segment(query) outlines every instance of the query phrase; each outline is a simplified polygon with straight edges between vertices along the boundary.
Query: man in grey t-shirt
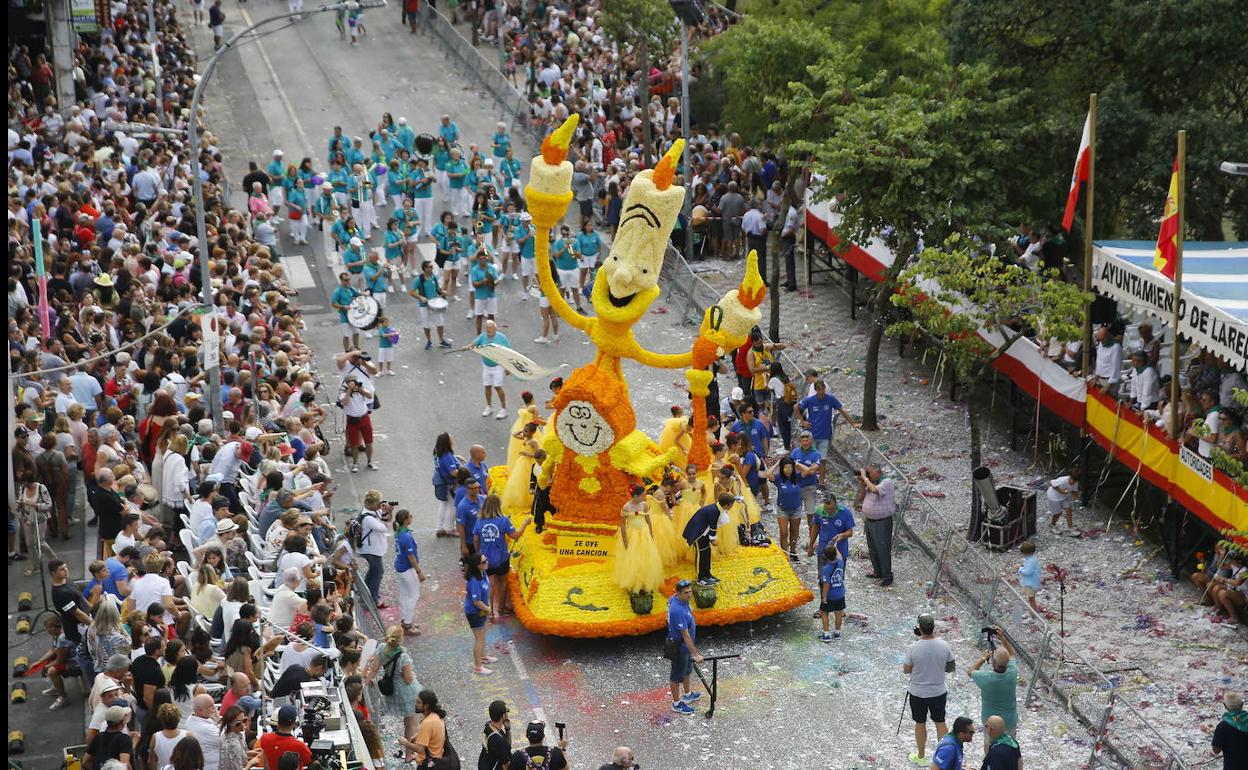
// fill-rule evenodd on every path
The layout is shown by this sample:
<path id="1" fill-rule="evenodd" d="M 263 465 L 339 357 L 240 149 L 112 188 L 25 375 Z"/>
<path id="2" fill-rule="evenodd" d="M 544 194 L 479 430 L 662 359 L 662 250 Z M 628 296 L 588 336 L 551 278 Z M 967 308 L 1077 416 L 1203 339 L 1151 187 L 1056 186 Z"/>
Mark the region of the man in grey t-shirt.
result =
<path id="1" fill-rule="evenodd" d="M 937 743 L 948 731 L 945 721 L 947 690 L 945 679 L 946 674 L 955 671 L 955 663 L 952 652 L 947 642 L 934 638 L 935 617 L 929 613 L 923 613 L 918 618 L 918 626 L 914 631 L 920 638 L 909 647 L 904 658 L 903 672 L 910 677 L 907 692 L 913 720 L 917 753 L 910 755 L 911 762 L 924 765 L 927 732 L 926 722 L 929 712 L 937 730 Z"/>

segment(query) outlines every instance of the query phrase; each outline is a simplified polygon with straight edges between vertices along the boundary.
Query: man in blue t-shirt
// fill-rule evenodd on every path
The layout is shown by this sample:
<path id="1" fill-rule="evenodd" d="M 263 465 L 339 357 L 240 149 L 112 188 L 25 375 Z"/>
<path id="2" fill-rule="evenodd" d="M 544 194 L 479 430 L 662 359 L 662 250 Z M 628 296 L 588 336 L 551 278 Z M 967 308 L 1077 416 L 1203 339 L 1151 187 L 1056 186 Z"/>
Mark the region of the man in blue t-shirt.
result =
<path id="1" fill-rule="evenodd" d="M 955 718 L 952 730 L 938 742 L 929 770 L 963 770 L 964 764 L 964 754 L 963 745 L 972 739 L 976 731 L 973 721 L 968 716 Z"/>
<path id="2" fill-rule="evenodd" d="M 756 418 L 756 406 L 749 401 L 740 406 L 739 419 L 733 423 L 730 429 L 732 433 L 742 433 L 749 437 L 751 447 L 758 458 L 767 458 L 770 440 L 770 430 L 762 421 Z M 752 493 L 758 497 L 760 506 L 767 508 L 770 504 L 769 488 L 764 479 L 757 479 L 750 486 Z"/>
<path id="3" fill-rule="evenodd" d="M 479 511 L 483 500 L 481 493 L 481 486 L 474 478 L 468 480 L 465 486 L 465 494 L 462 500 L 457 504 L 456 511 L 457 531 L 460 539 L 461 555 L 467 555 L 470 549 Z"/>
<path id="4" fill-rule="evenodd" d="M 140 555 L 139 550 L 134 546 L 127 546 L 114 556 L 105 560 L 109 575 L 102 582 L 104 591 L 122 600 L 129 596 L 131 589 L 128 572 L 129 566 L 139 561 Z"/>
<path id="5" fill-rule="evenodd" d="M 469 470 L 474 478 L 478 481 L 482 490 L 488 492 L 488 466 L 485 461 L 486 457 L 486 450 L 480 445 L 473 445 L 469 451 L 469 457 L 466 466 Z"/>
<path id="6" fill-rule="evenodd" d="M 483 322 L 494 320 L 497 313 L 496 283 L 499 279 L 499 272 L 489 252 L 480 245 L 476 255 L 476 260 L 469 270 L 469 279 L 475 295 L 474 306 L 475 326 L 477 333 L 481 333 Z"/>
<path id="7" fill-rule="evenodd" d="M 817 509 L 814 524 L 810 531 L 810 539 L 807 551 L 808 556 L 818 554 L 819 566 L 821 570 L 825 561 L 824 552 L 829 545 L 834 545 L 847 563 L 849 550 L 848 539 L 853 536 L 855 522 L 852 511 L 845 505 L 839 504 L 834 494 L 826 493 L 824 504 Z"/>
<path id="8" fill-rule="evenodd" d="M 825 381 L 817 380 L 814 384 L 814 393 L 798 402 L 797 409 L 802 428 L 811 432 L 815 449 L 819 451 L 824 460 L 834 459 L 852 472 L 854 468 L 832 447 L 832 439 L 835 427 L 837 413 L 844 417 L 850 427 L 856 427 L 852 419 L 838 399 L 827 392 L 827 387 Z"/>
<path id="9" fill-rule="evenodd" d="M 823 456 L 814 446 L 812 433 L 808 430 L 803 430 L 799 435 L 798 446 L 791 450 L 790 457 L 795 461 L 801 495 L 802 506 L 806 515 L 808 526 L 813 526 L 814 514 L 818 504 L 818 487 L 823 479 Z"/>
<path id="10" fill-rule="evenodd" d="M 502 386 L 506 370 L 492 359 L 483 357 L 482 383 L 484 388 L 485 408 L 482 413 L 482 417 L 488 417 L 493 410 L 492 397 L 496 391 L 499 399 L 499 410 L 495 415 L 496 419 L 503 419 L 507 417 L 505 393 Z M 466 350 L 486 345 L 497 345 L 508 348 L 512 347 L 508 338 L 498 330 L 495 320 L 487 320 L 484 324 L 484 331 L 471 343 L 460 350 Z"/>
<path id="11" fill-rule="evenodd" d="M 692 703 L 701 698 L 701 692 L 693 691 L 691 682 L 693 662 L 702 662 L 703 657 L 695 646 L 696 624 L 690 604 L 693 594 L 693 585 L 691 581 L 682 579 L 676 585 L 676 589 L 668 604 L 665 655 L 670 653 L 671 667 L 669 679 L 672 704 L 672 710 L 680 714 L 690 715 L 694 713 Z"/>

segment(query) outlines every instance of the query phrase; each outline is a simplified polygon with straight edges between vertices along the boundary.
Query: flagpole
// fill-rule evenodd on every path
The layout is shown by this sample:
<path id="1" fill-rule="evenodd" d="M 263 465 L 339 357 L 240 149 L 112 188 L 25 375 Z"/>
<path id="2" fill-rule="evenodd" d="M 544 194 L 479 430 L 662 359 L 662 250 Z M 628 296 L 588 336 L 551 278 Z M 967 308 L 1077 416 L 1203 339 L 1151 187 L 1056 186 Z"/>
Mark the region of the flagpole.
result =
<path id="1" fill-rule="evenodd" d="M 1174 260 L 1174 274 L 1173 281 L 1174 301 L 1171 386 L 1171 410 L 1172 436 L 1177 442 L 1182 432 L 1182 427 L 1179 422 L 1178 409 L 1181 393 L 1179 370 L 1180 352 L 1179 330 L 1181 321 L 1182 275 L 1182 263 L 1184 239 L 1185 185 L 1185 158 L 1186 130 L 1179 130 L 1177 136 L 1178 149 L 1177 154 L 1177 230 Z"/>
<path id="2" fill-rule="evenodd" d="M 1089 118 L 1088 176 L 1086 190 L 1085 240 L 1083 274 L 1083 291 L 1090 293 L 1092 289 L 1092 271 L 1095 161 L 1096 160 L 1097 94 L 1092 92 L 1089 96 Z M 1091 304 L 1085 309 L 1084 330 L 1081 371 L 1086 379 L 1090 371 L 1091 363 L 1092 336 Z M 1086 430 L 1086 426 L 1081 428 L 1081 432 Z"/>

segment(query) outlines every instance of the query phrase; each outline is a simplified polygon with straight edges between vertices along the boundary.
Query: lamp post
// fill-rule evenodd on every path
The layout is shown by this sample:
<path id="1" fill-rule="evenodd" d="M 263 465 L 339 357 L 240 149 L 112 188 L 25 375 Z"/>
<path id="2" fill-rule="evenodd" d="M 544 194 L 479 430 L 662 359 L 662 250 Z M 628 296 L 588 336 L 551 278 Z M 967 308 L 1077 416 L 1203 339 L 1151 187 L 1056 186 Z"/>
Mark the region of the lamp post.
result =
<path id="1" fill-rule="evenodd" d="M 147 0 L 147 15 L 148 21 L 154 84 L 155 84 L 155 94 L 157 101 L 157 114 L 158 122 L 162 124 L 167 122 L 163 97 L 163 80 L 157 52 L 157 29 L 155 13 L 155 0 Z"/>
<path id="2" fill-rule="evenodd" d="M 689 67 L 688 45 L 689 37 L 688 29 L 690 25 L 697 26 L 704 20 L 705 14 L 702 0 L 669 0 L 669 4 L 680 21 L 681 27 L 681 130 L 685 140 L 682 158 L 682 166 L 685 176 L 686 196 L 683 211 L 685 217 L 684 238 L 686 259 L 691 258 L 693 245 L 692 214 L 693 181 L 690 160 L 691 155 L 690 136 Z"/>

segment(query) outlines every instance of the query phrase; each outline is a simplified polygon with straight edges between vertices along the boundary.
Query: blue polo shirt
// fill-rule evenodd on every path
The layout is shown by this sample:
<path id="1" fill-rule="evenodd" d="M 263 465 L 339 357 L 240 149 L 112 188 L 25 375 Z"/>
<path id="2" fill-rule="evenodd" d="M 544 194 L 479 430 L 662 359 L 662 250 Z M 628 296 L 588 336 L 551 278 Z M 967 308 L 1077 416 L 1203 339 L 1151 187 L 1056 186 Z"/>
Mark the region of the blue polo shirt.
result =
<path id="1" fill-rule="evenodd" d="M 678 640 L 684 648 L 683 638 L 680 632 L 684 629 L 688 631 L 691 641 L 696 642 L 696 623 L 690 605 L 680 600 L 677 595 L 673 595 L 668 602 L 667 625 L 667 638 Z"/>
<path id="2" fill-rule="evenodd" d="M 843 504 L 838 504 L 836 512 L 832 516 L 827 515 L 826 509 L 822 505 L 816 510 L 815 524 L 818 529 L 817 542 L 818 553 L 822 554 L 829 542 L 835 537 L 843 532 L 853 529 L 855 521 L 851 510 Z M 837 548 L 842 558 L 847 560 L 849 551 L 848 537 L 838 542 Z"/>
<path id="3" fill-rule="evenodd" d="M 836 397 L 826 393 L 821 399 L 817 394 L 804 399 L 798 403 L 809 422 L 812 436 L 815 440 L 826 440 L 832 437 L 835 416 L 843 406 Z"/>
<path id="4" fill-rule="evenodd" d="M 500 332 L 496 332 L 492 339 L 483 331 L 474 341 L 474 346 L 481 346 L 489 344 L 494 344 L 508 348 L 512 347 L 507 337 Z M 491 359 L 482 357 L 483 364 L 487 367 L 499 366 L 496 362 Z"/>
<path id="5" fill-rule="evenodd" d="M 730 428 L 731 431 L 737 433 L 746 433 L 749 437 L 753 450 L 761 456 L 766 455 L 764 443 L 769 437 L 767 429 L 763 425 L 761 421 L 756 418 L 750 421 L 749 426 L 741 420 L 737 420 Z"/>
<path id="6" fill-rule="evenodd" d="M 845 595 L 844 572 L 844 560 L 839 558 L 834 561 L 826 562 L 820 572 L 820 585 L 828 585 L 827 597 L 829 601 L 836 599 L 843 599 Z"/>
<path id="7" fill-rule="evenodd" d="M 115 557 L 111 557 L 106 560 L 109 575 L 103 580 L 103 586 L 105 591 L 119 598 L 125 598 L 120 595 L 117 585 L 119 581 L 123 581 L 128 579 L 128 568 Z"/>
<path id="8" fill-rule="evenodd" d="M 464 603 L 465 614 L 476 615 L 482 614 L 474 602 L 479 601 L 487 605 L 490 605 L 489 591 L 489 579 L 487 575 L 480 578 L 471 578 L 467 580 Z"/>
<path id="9" fill-rule="evenodd" d="M 477 522 L 477 517 L 484 498 L 479 495 L 475 501 L 466 496 L 458 503 L 456 517 L 457 523 L 463 526 L 466 537 L 471 538 L 475 530 Z"/>
<path id="10" fill-rule="evenodd" d="M 951 733 L 943 737 L 937 746 L 932 758 L 932 764 L 943 770 L 962 770 L 964 764 L 963 747 Z"/>
<path id="11" fill-rule="evenodd" d="M 477 520 L 473 533 L 480 543 L 480 551 L 487 559 L 490 568 L 495 568 L 508 561 L 509 557 L 506 535 L 514 534 L 515 530 L 514 526 L 509 518 L 505 516 L 495 516 L 497 517 Z"/>
<path id="12" fill-rule="evenodd" d="M 486 490 L 488 478 L 488 467 L 485 462 L 477 463 L 470 460 L 465 465 L 480 485 L 482 490 Z"/>
<path id="13" fill-rule="evenodd" d="M 778 475 L 773 483 L 777 491 L 777 504 L 782 511 L 789 512 L 797 512 L 801 507 L 801 483 Z"/>
<path id="14" fill-rule="evenodd" d="M 410 529 L 402 528 L 395 537 L 395 557 L 394 568 L 396 572 L 403 573 L 413 568 L 408 559 L 409 555 L 419 561 L 417 544 Z"/>
<path id="15" fill-rule="evenodd" d="M 796 462 L 809 467 L 819 465 L 823 459 L 821 453 L 813 447 L 808 451 L 803 450 L 799 446 L 791 450 L 790 457 Z M 798 485 L 801 487 L 816 485 L 818 480 L 817 474 L 813 474 L 809 476 L 799 476 Z"/>
<path id="16" fill-rule="evenodd" d="M 483 267 L 479 264 L 474 264 L 469 271 L 470 280 L 474 285 L 473 290 L 477 299 L 490 299 L 495 297 L 495 288 L 483 283 L 480 285 L 475 285 L 479 281 L 485 281 L 488 275 L 498 280 L 498 272 L 492 263 Z"/>

